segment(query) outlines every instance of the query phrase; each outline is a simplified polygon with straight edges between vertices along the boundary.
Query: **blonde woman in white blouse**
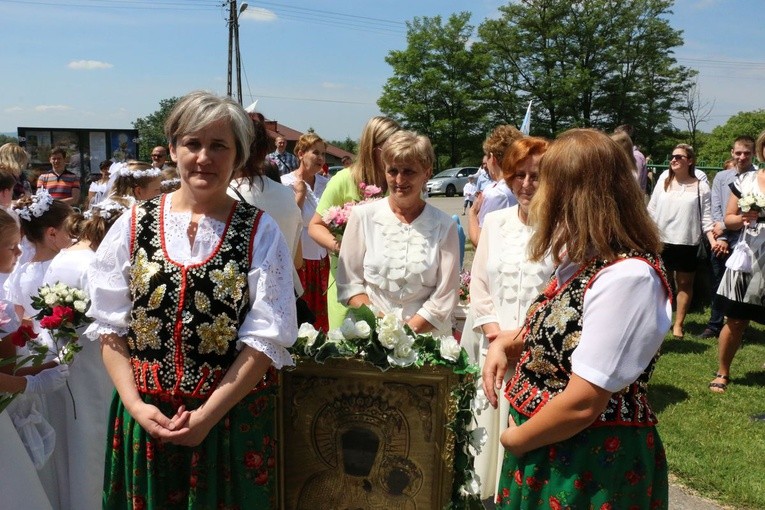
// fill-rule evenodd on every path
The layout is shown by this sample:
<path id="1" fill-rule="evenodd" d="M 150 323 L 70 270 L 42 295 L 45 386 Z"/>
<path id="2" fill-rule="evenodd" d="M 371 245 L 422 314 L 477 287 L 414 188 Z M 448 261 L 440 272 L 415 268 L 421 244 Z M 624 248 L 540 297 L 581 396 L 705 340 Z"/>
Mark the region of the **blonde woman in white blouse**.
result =
<path id="1" fill-rule="evenodd" d="M 470 314 L 467 324 L 473 326 L 463 332 L 462 344 L 474 362 L 483 365 L 490 343 L 497 338 L 511 338 L 517 335 L 523 325 L 527 308 L 540 292 L 554 271 L 550 257 L 536 263 L 528 259 L 526 248 L 533 231 L 528 224 L 528 214 L 530 202 L 538 187 L 538 164 L 549 144 L 546 140 L 534 137 L 527 137 L 513 143 L 506 153 L 502 163 L 502 175 L 518 201 L 517 205 L 489 213 L 485 218 L 480 242 L 476 250 L 471 271 Z M 486 499 L 495 496 L 502 463 L 504 450 L 500 443 L 500 435 L 507 425 L 509 401 L 501 398 L 498 409 L 488 408 L 477 417 L 477 426 L 487 430 L 487 443 L 475 460 L 475 471 L 482 481 L 481 499 Z"/>
<path id="2" fill-rule="evenodd" d="M 344 234 L 338 264 L 337 280 L 339 301 L 351 307 L 372 304 L 384 313 L 394 313 L 417 333 L 451 334 L 451 315 L 457 304 L 459 280 L 459 248 L 456 225 L 448 215 L 428 204 L 421 197 L 420 191 L 432 172 L 434 153 L 428 137 L 411 132 L 402 131 L 392 134 L 381 149 L 389 193 L 389 197 L 370 203 L 356 206 L 353 210 Z"/>
<path id="3" fill-rule="evenodd" d="M 670 278 L 674 280 L 676 292 L 676 313 L 672 331 L 674 338 L 684 338 L 683 324 L 693 295 L 693 283 L 698 262 L 697 255 L 699 245 L 705 235 L 713 249 L 716 244 L 712 230 L 713 226 L 711 215 L 711 191 L 707 182 L 700 181 L 695 175 L 695 153 L 692 146 L 685 144 L 678 144 L 672 151 L 668 178 L 655 187 L 648 205 L 648 212 L 659 228 L 664 246 L 661 255 Z"/>

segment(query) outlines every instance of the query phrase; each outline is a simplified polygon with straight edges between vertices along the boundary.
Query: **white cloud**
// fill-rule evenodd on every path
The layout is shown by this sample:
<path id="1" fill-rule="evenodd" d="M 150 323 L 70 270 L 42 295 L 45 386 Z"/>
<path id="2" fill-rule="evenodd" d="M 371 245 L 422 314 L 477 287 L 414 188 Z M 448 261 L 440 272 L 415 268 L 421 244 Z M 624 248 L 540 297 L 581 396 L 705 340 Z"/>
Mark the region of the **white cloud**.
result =
<path id="1" fill-rule="evenodd" d="M 37 112 L 48 112 L 63 111 L 67 111 L 72 110 L 72 107 L 65 105 L 38 105 L 33 109 Z"/>
<path id="2" fill-rule="evenodd" d="M 322 87 L 326 89 L 336 89 L 345 88 L 344 84 L 335 83 L 331 82 L 322 82 Z"/>
<path id="3" fill-rule="evenodd" d="M 19 106 L 13 106 L 15 107 L 10 107 L 5 109 L 4 112 L 9 113 L 19 112 L 23 111 L 23 108 Z"/>
<path id="4" fill-rule="evenodd" d="M 256 7 L 248 7 L 240 16 L 241 19 L 245 19 L 252 20 L 260 22 L 271 22 L 277 20 L 277 16 L 274 12 L 267 9 Z"/>
<path id="5" fill-rule="evenodd" d="M 76 70 L 85 70 L 104 69 L 108 69 L 113 67 L 113 65 L 109 63 L 93 60 L 78 60 L 72 61 L 67 65 L 68 68 Z"/>

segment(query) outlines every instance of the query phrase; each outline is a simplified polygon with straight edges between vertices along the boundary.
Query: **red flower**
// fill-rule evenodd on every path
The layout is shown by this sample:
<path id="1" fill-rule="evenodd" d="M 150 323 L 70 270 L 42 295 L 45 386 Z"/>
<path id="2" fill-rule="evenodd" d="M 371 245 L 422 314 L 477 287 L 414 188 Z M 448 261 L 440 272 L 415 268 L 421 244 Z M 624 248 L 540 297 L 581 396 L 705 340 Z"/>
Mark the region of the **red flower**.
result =
<path id="1" fill-rule="evenodd" d="M 256 477 L 255 482 L 258 485 L 263 485 L 267 484 L 269 479 L 269 475 L 267 470 L 261 470 Z"/>
<path id="2" fill-rule="evenodd" d="M 192 453 L 191 464 L 191 466 L 194 467 L 198 466 L 200 458 L 200 453 L 196 451 Z"/>
<path id="3" fill-rule="evenodd" d="M 517 469 L 514 473 L 514 480 L 520 487 L 522 484 L 522 479 L 521 472 L 518 470 Z"/>
<path id="4" fill-rule="evenodd" d="M 636 485 L 640 480 L 641 478 L 638 473 L 633 470 L 629 470 L 625 475 L 626 480 L 632 485 Z"/>
<path id="5" fill-rule="evenodd" d="M 601 505 L 600 510 L 612 510 L 612 506 L 610 503 L 606 502 Z"/>
<path id="6" fill-rule="evenodd" d="M 507 488 L 503 488 L 502 491 L 502 498 L 508 498 L 509 496 L 509 489 Z"/>
<path id="7" fill-rule="evenodd" d="M 154 445 L 152 441 L 150 441 L 146 443 L 146 459 L 151 462 L 154 458 Z"/>
<path id="8" fill-rule="evenodd" d="M 534 477 L 527 477 L 526 480 L 526 485 L 530 487 L 533 490 L 537 491 L 542 489 L 543 485 L 542 481 L 541 481 Z"/>
<path id="9" fill-rule="evenodd" d="M 196 473 L 195 473 L 191 475 L 189 479 L 189 484 L 190 488 L 196 488 L 198 483 L 198 477 Z"/>
<path id="10" fill-rule="evenodd" d="M 38 337 L 38 334 L 34 332 L 33 327 L 29 324 L 22 324 L 14 333 L 10 335 L 12 343 L 18 347 L 24 347 L 26 343 L 30 340 Z"/>
<path id="11" fill-rule="evenodd" d="M 582 474 L 582 479 L 586 482 L 592 481 L 593 477 L 592 472 L 588 471 L 587 471 Z"/>
<path id="12" fill-rule="evenodd" d="M 245 452 L 245 464 L 248 469 L 258 469 L 262 466 L 263 462 L 263 458 L 261 454 L 253 451 Z"/>
<path id="13" fill-rule="evenodd" d="M 649 432 L 646 438 L 647 445 L 649 448 L 653 448 L 655 443 L 655 440 L 653 432 Z"/>
<path id="14" fill-rule="evenodd" d="M 620 446 L 620 442 L 619 438 L 614 436 L 606 439 L 604 443 L 604 447 L 607 452 L 612 453 L 616 452 Z"/>
<path id="15" fill-rule="evenodd" d="M 556 449 L 554 446 L 550 446 L 548 449 L 548 457 L 550 461 L 554 461 L 556 457 Z"/>
<path id="16" fill-rule="evenodd" d="M 146 502 L 144 498 L 142 497 L 137 495 L 133 495 L 132 499 L 133 509 L 136 510 L 144 510 L 146 507 Z"/>
<path id="17" fill-rule="evenodd" d="M 74 320 L 74 310 L 68 306 L 56 305 L 52 311 L 52 315 L 43 317 L 40 322 L 40 326 L 46 329 L 55 329 L 61 327 L 62 324 L 67 323 L 71 324 Z"/>
<path id="18" fill-rule="evenodd" d="M 275 467 L 275 458 L 273 457 L 269 457 L 267 461 L 267 467 L 270 469 Z"/>
<path id="19" fill-rule="evenodd" d="M 120 436 L 115 435 L 113 438 L 113 441 L 112 446 L 113 450 L 119 450 L 121 445 L 121 441 Z"/>
<path id="20" fill-rule="evenodd" d="M 586 485 L 585 482 L 578 478 L 574 481 L 574 485 L 575 489 L 580 490 L 584 489 Z"/>
<path id="21" fill-rule="evenodd" d="M 549 503 L 551 510 L 562 510 L 562 506 L 560 502 L 556 497 L 550 495 L 549 499 Z"/>

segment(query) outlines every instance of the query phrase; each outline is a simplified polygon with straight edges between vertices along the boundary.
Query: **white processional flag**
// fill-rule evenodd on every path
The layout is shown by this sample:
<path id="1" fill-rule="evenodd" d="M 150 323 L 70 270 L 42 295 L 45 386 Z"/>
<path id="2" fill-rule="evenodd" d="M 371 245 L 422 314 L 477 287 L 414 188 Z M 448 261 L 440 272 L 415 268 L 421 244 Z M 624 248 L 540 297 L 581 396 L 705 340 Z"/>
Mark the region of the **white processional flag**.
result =
<path id="1" fill-rule="evenodd" d="M 528 105 L 527 110 L 520 128 L 520 131 L 525 135 L 529 135 L 530 129 L 531 111 L 532 101 L 530 101 Z"/>

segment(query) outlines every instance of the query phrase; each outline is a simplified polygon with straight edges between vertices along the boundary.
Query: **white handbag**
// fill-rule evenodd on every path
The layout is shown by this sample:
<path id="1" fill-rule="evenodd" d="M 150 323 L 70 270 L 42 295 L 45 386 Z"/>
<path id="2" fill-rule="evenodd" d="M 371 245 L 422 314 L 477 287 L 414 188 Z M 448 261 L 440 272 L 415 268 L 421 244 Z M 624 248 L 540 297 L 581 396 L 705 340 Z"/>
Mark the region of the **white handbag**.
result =
<path id="1" fill-rule="evenodd" d="M 732 253 L 725 263 L 727 269 L 748 273 L 752 271 L 753 252 L 746 242 L 747 228 L 744 227 L 743 232 L 734 248 Z"/>

